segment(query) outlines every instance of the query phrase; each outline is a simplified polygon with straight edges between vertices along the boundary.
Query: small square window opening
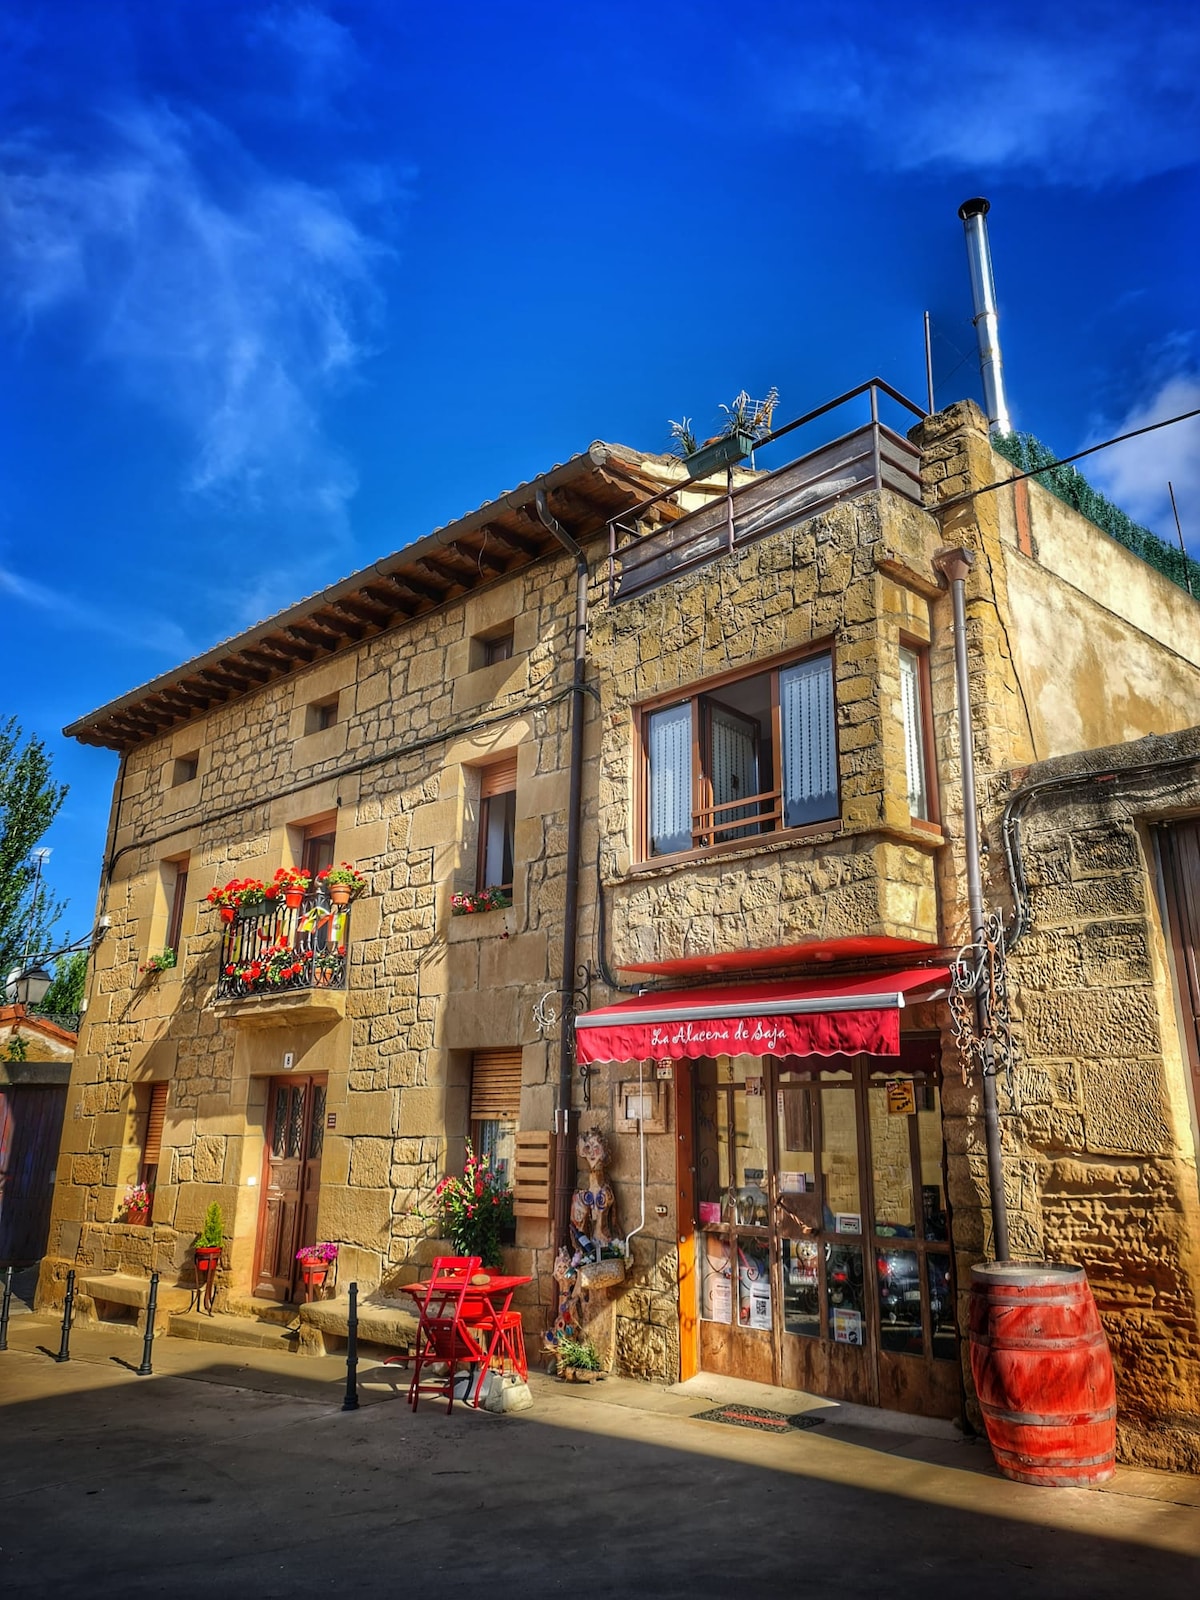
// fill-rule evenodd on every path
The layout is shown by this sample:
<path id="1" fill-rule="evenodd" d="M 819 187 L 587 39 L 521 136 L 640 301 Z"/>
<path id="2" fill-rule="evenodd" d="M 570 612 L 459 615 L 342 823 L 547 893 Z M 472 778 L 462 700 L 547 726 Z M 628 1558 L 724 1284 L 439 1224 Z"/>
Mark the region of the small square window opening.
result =
<path id="1" fill-rule="evenodd" d="M 177 787 L 192 781 L 198 776 L 199 756 L 199 751 L 175 758 L 172 776 L 172 787 Z"/>
<path id="2" fill-rule="evenodd" d="M 334 696 L 321 701 L 312 703 L 306 709 L 305 731 L 306 735 L 324 731 L 334 725 L 338 721 L 339 697 Z"/>

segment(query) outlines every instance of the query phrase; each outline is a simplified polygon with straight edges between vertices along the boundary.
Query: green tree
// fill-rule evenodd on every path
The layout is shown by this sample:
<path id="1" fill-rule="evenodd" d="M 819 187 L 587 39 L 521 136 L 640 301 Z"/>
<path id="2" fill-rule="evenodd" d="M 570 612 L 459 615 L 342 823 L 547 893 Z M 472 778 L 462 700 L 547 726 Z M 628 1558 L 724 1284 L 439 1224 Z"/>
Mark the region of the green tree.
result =
<path id="1" fill-rule="evenodd" d="M 23 741 L 22 730 L 15 717 L 0 726 L 0 979 L 21 963 L 27 947 L 33 957 L 53 947 L 53 929 L 64 907 L 50 897 L 43 882 L 35 897 L 35 866 L 31 854 L 48 830 L 66 798 L 67 786 L 53 784 L 49 757 L 42 742 L 33 735 Z"/>
<path id="2" fill-rule="evenodd" d="M 88 950 L 78 950 L 70 953 L 56 963 L 53 982 L 39 1008 L 45 1012 L 64 1016 L 80 1012 L 86 989 Z"/>

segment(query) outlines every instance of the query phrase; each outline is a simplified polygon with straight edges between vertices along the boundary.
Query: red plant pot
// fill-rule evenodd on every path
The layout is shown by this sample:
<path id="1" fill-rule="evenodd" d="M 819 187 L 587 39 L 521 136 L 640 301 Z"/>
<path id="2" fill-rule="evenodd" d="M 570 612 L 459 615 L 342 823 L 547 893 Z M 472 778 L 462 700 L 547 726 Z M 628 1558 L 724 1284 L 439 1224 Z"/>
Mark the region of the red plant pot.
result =
<path id="1" fill-rule="evenodd" d="M 226 906 L 222 906 L 218 908 L 219 915 L 223 923 L 230 924 L 235 920 L 236 913 L 234 908 Z"/>
<path id="2" fill-rule="evenodd" d="M 205 1274 L 215 1270 L 220 1261 L 223 1246 L 195 1246 L 194 1251 L 195 1264 L 198 1272 Z"/>
<path id="3" fill-rule="evenodd" d="M 306 1285 L 320 1286 L 324 1283 L 328 1275 L 329 1263 L 318 1261 L 300 1261 L 301 1269 Z"/>
<path id="4" fill-rule="evenodd" d="M 301 889 L 289 889 L 284 892 L 284 897 L 285 905 L 290 909 L 297 909 L 301 906 L 305 891 Z"/>

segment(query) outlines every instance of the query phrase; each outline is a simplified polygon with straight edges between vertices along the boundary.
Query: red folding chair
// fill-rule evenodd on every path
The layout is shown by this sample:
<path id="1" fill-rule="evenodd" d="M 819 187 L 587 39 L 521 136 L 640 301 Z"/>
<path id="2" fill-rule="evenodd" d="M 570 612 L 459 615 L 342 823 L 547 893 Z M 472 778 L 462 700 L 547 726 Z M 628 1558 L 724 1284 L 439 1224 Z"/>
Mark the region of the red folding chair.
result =
<path id="1" fill-rule="evenodd" d="M 432 1274 L 418 1309 L 418 1324 L 413 1376 L 408 1395 L 409 1403 L 415 1412 L 421 1393 L 445 1395 L 448 1415 L 453 1409 L 455 1379 L 459 1366 L 478 1367 L 486 1361 L 486 1341 L 481 1342 L 479 1331 L 485 1324 L 486 1309 L 477 1294 L 472 1301 L 470 1279 L 480 1271 L 480 1257 L 435 1258 Z M 445 1375 L 421 1379 L 422 1367 L 432 1363 L 446 1366 Z"/>

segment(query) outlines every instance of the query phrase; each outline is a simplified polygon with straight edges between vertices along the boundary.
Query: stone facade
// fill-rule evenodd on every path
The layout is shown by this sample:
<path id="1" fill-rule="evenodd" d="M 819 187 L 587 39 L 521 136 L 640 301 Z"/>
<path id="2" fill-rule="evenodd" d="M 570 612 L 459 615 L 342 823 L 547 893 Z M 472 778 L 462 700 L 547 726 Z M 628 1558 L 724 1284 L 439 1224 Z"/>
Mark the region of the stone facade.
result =
<path id="1" fill-rule="evenodd" d="M 414 1278 L 431 1247 L 414 1207 L 462 1156 L 472 1050 L 521 1047 L 523 1131 L 555 1125 L 558 1033 L 541 1034 L 535 1008 L 560 983 L 566 872 L 573 563 L 564 556 L 541 561 L 127 749 L 116 789 L 106 906 L 113 929 L 98 951 L 71 1091 L 44 1299 L 71 1263 L 181 1266 L 208 1201 L 218 1199 L 232 1222 L 231 1289 L 249 1293 L 257 1234 L 267 1086 L 288 1051 L 298 1071 L 329 1075 L 317 1233 L 342 1244 L 339 1272 L 366 1290 Z M 1012 485 L 976 408 L 962 404 L 921 424 L 923 507 L 886 488 L 835 504 L 632 598 L 611 601 L 600 547 L 592 558 L 579 935 L 596 1005 L 618 996 L 601 982 L 600 923 L 613 968 L 661 970 L 758 951 L 953 948 L 967 940 L 951 610 L 933 562 L 943 548 L 969 547 L 968 626 L 981 804 L 992 827 L 1015 768 L 1064 756 L 1081 745 L 1171 733 L 1200 687 L 1200 627 L 1189 599 L 1035 485 Z M 1186 1429 L 1161 1446 L 1147 1443 L 1183 1350 L 1196 1342 L 1197 1239 L 1194 1127 L 1178 1087 L 1179 1055 L 1136 830 L 1059 811 L 1069 824 L 1029 845 L 1039 869 L 1033 928 L 1013 959 L 1024 1067 L 1004 1120 L 1017 1252 L 1081 1257 L 1095 1273 L 1121 1369 L 1125 1450 L 1143 1459 L 1184 1459 Z M 641 705 L 820 644 L 832 649 L 840 808 L 835 824 L 739 841 L 701 859 L 640 860 L 637 721 Z M 334 819 L 337 857 L 357 862 L 370 887 L 352 911 L 349 988 L 312 1016 L 271 1000 L 213 1003 L 218 925 L 201 900 L 210 883 L 296 861 L 305 827 Z M 612 1171 L 623 1232 L 644 1212 L 627 1280 L 607 1306 L 617 1367 L 665 1382 L 681 1372 L 679 1106 L 666 1094 L 665 1132 L 646 1135 L 644 1196 L 636 1137 L 617 1137 Z M 977 1084 L 963 1086 L 942 1009 L 929 1019 L 945 1028 L 944 1132 L 960 1286 L 987 1246 L 987 1191 Z M 451 893 L 473 887 L 481 768 L 516 753 L 515 887 L 511 909 L 452 918 Z M 162 1080 L 171 1083 L 153 1237 L 126 1243 L 112 1220 L 138 1156 L 130 1090 Z M 900 701 L 900 646 L 927 649 L 939 823 L 910 817 Z M 550 1222 L 524 1217 L 509 1261 L 533 1273 L 528 1321 L 552 1315 Z M 155 976 L 137 970 L 165 937 L 168 872 L 186 856 L 190 883 L 178 968 Z M 623 1065 L 575 1082 L 575 1110 L 609 1128 Z M 512 626 L 513 656 L 481 666 L 472 642 Z M 337 722 L 311 733 L 305 708 L 337 694 Z M 1002 853 L 991 840 L 989 895 L 1006 904 Z M 1195 1413 L 1194 1392 L 1173 1378 L 1176 1411 Z M 198 756 L 195 776 L 175 785 L 182 756 Z"/>

